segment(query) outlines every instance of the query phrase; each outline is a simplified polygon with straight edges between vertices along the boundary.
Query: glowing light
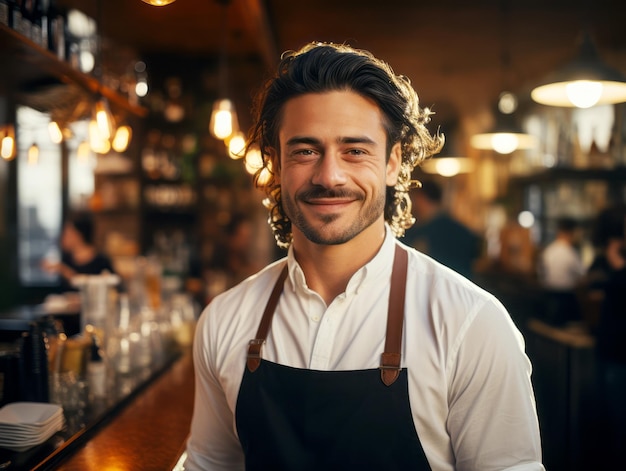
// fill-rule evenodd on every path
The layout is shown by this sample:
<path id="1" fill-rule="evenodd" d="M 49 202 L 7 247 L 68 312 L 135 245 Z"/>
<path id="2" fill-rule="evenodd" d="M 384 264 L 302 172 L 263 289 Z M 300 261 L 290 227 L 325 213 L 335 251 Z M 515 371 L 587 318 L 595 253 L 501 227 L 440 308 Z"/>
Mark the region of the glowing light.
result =
<path id="1" fill-rule="evenodd" d="M 62 142 L 63 138 L 63 134 L 57 122 L 55 121 L 50 121 L 48 125 L 48 132 L 52 142 L 55 144 L 59 144 Z"/>
<path id="2" fill-rule="evenodd" d="M 579 108 L 588 108 L 597 104 L 602 96 L 603 90 L 603 86 L 600 82 L 584 80 L 579 80 L 566 84 L 566 93 L 568 98 L 572 104 Z"/>
<path id="3" fill-rule="evenodd" d="M 113 141 L 111 145 L 113 149 L 117 152 L 124 152 L 127 148 L 129 144 L 132 135 L 132 131 L 130 127 L 126 125 L 119 127 L 116 132 Z"/>
<path id="4" fill-rule="evenodd" d="M 3 137 L 0 145 L 0 155 L 3 159 L 7 160 L 11 160 L 15 155 L 15 142 L 13 136 L 8 135 Z"/>
<path id="5" fill-rule="evenodd" d="M 159 6 L 165 6 L 172 3 L 177 0 L 142 0 L 143 2 L 153 6 L 161 7 Z"/>
<path id="6" fill-rule="evenodd" d="M 137 96 L 142 97 L 146 96 L 148 92 L 148 85 L 146 81 L 141 80 L 136 83 L 135 88 L 135 92 Z"/>
<path id="7" fill-rule="evenodd" d="M 510 154 L 518 148 L 519 141 L 516 135 L 512 133 L 496 133 L 491 137 L 492 148 L 497 152 L 501 154 Z"/>
<path id="8" fill-rule="evenodd" d="M 262 156 L 260 150 L 256 149 L 251 149 L 245 156 L 244 163 L 246 171 L 250 174 L 254 174 L 263 167 L 263 161 Z"/>
<path id="9" fill-rule="evenodd" d="M 104 99 L 102 99 L 97 102 L 95 107 L 96 115 L 96 119 L 100 135 L 104 139 L 110 139 L 114 135 L 115 125 L 114 120 L 109 107 L 108 102 Z"/>
<path id="10" fill-rule="evenodd" d="M 531 211 L 521 211 L 518 216 L 518 222 L 522 227 L 526 228 L 530 228 L 534 225 L 535 221 L 535 218 Z"/>
<path id="11" fill-rule="evenodd" d="M 229 156 L 233 159 L 239 159 L 244 157 L 245 145 L 246 145 L 245 138 L 242 132 L 238 132 L 229 140 L 228 144 L 228 148 Z"/>
<path id="12" fill-rule="evenodd" d="M 227 99 L 218 100 L 214 105 L 209 126 L 211 132 L 216 139 L 224 140 L 228 139 L 233 133 L 237 131 L 236 115 L 233 103 Z"/>
<path id="13" fill-rule="evenodd" d="M 39 155 L 39 149 L 38 144 L 34 143 L 29 147 L 27 155 L 27 161 L 28 165 L 35 165 L 38 163 Z"/>
<path id="14" fill-rule="evenodd" d="M 108 138 L 104 138 L 100 133 L 100 129 L 97 122 L 93 119 L 89 124 L 89 141 L 92 151 L 101 154 L 105 154 L 109 152 L 110 148 L 110 144 Z"/>
<path id="15" fill-rule="evenodd" d="M 437 160 L 436 165 L 436 169 L 439 174 L 443 176 L 448 177 L 454 176 L 458 174 L 461 168 L 460 163 L 456 159 L 450 158 L 441 158 Z"/>
<path id="16" fill-rule="evenodd" d="M 76 153 L 78 161 L 82 163 L 88 163 L 91 155 L 91 149 L 89 143 L 86 141 L 82 141 L 79 145 Z"/>

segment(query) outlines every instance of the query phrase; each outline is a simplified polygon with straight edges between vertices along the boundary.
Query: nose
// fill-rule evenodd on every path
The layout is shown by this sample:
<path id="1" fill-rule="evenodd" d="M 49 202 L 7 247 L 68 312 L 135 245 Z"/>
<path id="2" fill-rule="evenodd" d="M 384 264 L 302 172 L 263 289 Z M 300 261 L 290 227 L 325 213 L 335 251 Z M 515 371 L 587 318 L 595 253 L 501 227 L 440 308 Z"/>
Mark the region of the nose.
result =
<path id="1" fill-rule="evenodd" d="M 330 152 L 325 154 L 316 162 L 314 173 L 312 177 L 312 184 L 321 186 L 326 188 L 330 188 L 342 185 L 347 182 L 346 172 L 344 167 L 344 163 L 340 157 L 336 153 Z"/>

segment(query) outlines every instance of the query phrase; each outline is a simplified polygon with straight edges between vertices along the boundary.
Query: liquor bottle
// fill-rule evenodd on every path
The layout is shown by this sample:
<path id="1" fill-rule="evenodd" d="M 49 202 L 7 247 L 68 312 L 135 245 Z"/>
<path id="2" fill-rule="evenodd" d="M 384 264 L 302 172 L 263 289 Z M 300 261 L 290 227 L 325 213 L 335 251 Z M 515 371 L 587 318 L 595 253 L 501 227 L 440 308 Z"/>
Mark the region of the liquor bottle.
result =
<path id="1" fill-rule="evenodd" d="M 37 45 L 42 46 L 43 39 L 42 34 L 43 27 L 42 22 L 42 8 L 40 0 L 33 0 L 32 10 L 30 14 L 31 26 L 31 40 L 37 44 Z"/>
<path id="2" fill-rule="evenodd" d="M 9 17 L 10 27 L 17 32 L 21 34 L 22 30 L 22 15 L 21 0 L 12 0 L 10 6 L 10 19 Z"/>
<path id="3" fill-rule="evenodd" d="M 48 31 L 48 49 L 54 53 L 61 60 L 66 60 L 66 16 L 64 11 L 58 8 L 55 0 L 49 0 L 47 17 L 49 22 Z"/>
<path id="4" fill-rule="evenodd" d="M 9 0 L 0 0 L 0 24 L 2 24 L 6 26 L 10 26 L 10 7 Z"/>
<path id="5" fill-rule="evenodd" d="M 20 28 L 19 32 L 28 39 L 32 39 L 32 18 L 33 4 L 33 0 L 22 0 L 21 5 L 21 19 Z"/>

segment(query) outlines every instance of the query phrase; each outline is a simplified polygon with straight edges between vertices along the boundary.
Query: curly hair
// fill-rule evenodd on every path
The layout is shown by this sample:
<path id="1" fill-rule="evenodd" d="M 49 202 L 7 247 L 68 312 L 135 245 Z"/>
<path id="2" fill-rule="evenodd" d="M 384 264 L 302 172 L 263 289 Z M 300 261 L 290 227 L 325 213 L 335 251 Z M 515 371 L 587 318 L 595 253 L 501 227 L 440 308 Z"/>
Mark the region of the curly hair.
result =
<path id="1" fill-rule="evenodd" d="M 373 56 L 369 51 L 356 49 L 344 44 L 322 43 L 309 43 L 298 51 L 289 51 L 283 54 L 275 75 L 266 82 L 257 97 L 254 112 L 254 124 L 248 137 L 246 152 L 253 148 L 259 148 L 264 164 L 255 174 L 255 185 L 264 190 L 267 196 L 264 203 L 269 211 L 269 222 L 279 247 L 288 247 L 292 240 L 291 224 L 282 207 L 280 183 L 276 177 L 280 163 L 279 130 L 281 123 L 283 106 L 290 99 L 304 94 L 334 91 L 352 91 L 375 102 L 384 115 L 383 124 L 387 139 L 386 148 L 388 160 L 393 145 L 400 142 L 402 158 L 398 181 L 394 187 L 387 187 L 384 216 L 396 237 L 401 237 L 414 222 L 411 212 L 411 203 L 408 192 L 412 185 L 420 183 L 410 180 L 413 169 L 428 157 L 440 151 L 444 142 L 443 134 L 432 135 L 426 127 L 432 113 L 428 108 L 420 108 L 418 96 L 407 77 L 395 74 L 389 65 Z M 272 155 L 278 156 L 272 161 Z"/>

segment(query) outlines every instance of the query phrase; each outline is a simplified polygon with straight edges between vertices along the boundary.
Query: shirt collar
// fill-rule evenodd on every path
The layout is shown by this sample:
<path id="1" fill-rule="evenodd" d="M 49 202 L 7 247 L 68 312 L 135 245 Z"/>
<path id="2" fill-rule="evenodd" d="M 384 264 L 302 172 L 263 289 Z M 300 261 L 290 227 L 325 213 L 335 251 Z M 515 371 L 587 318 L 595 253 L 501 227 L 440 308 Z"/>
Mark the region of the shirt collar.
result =
<path id="1" fill-rule="evenodd" d="M 395 252 L 396 239 L 390 227 L 385 223 L 385 236 L 382 246 L 372 260 L 356 271 L 349 281 L 345 293 L 347 297 L 357 293 L 373 283 L 379 283 L 381 279 L 389 280 L 392 264 Z M 294 290 L 303 289 L 308 289 L 303 271 L 295 258 L 292 246 L 289 246 L 287 257 L 288 261 L 289 279 Z"/>

